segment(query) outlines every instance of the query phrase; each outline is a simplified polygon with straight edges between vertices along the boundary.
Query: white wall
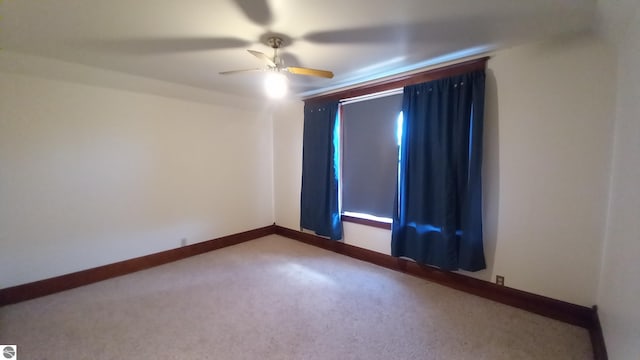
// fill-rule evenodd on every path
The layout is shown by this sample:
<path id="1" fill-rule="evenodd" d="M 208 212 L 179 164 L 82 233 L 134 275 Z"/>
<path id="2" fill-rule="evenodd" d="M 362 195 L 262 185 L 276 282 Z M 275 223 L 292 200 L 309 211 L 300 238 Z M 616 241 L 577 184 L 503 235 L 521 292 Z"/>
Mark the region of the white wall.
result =
<path id="1" fill-rule="evenodd" d="M 614 36 L 618 49 L 618 63 L 616 117 L 612 176 L 608 220 L 598 298 L 599 312 L 609 356 L 611 360 L 640 358 L 640 308 L 638 307 L 640 295 L 640 145 L 640 72 L 638 68 L 640 62 L 640 4 L 636 3 L 625 8 L 620 4 L 607 3 L 612 6 L 620 6 L 609 10 L 619 13 L 609 25 L 620 27 L 620 31 Z"/>
<path id="2" fill-rule="evenodd" d="M 303 114 L 304 104 L 300 101 L 281 102 L 279 107 L 275 108 L 273 114 L 273 139 L 274 147 L 273 154 L 275 214 L 277 224 L 292 229 L 300 229 L 300 199 L 301 187 L 302 153 Z"/>
<path id="3" fill-rule="evenodd" d="M 585 38 L 574 38 L 530 45 L 497 53 L 488 64 L 497 84 L 497 129 L 487 129 L 498 133 L 496 142 L 487 144 L 488 148 L 497 147 L 497 158 L 489 159 L 490 163 L 497 160 L 497 173 L 485 173 L 485 180 L 499 192 L 487 196 L 486 201 L 498 201 L 497 228 L 495 244 L 493 274 L 505 275 L 506 285 L 527 291 L 586 306 L 595 305 L 602 241 L 605 226 L 609 165 L 612 131 L 611 113 L 615 96 L 613 82 L 615 71 L 611 49 L 597 41 Z"/>
<path id="4" fill-rule="evenodd" d="M 0 287 L 12 286 L 148 254 L 180 246 L 181 239 L 186 238 L 189 244 L 268 225 L 273 222 L 272 175 L 272 119 L 258 111 L 100 87 L 7 72 L 0 67 Z M 91 73 L 92 69 L 82 68 L 83 73 Z"/>
<path id="5" fill-rule="evenodd" d="M 468 275 L 491 281 L 497 273 L 505 277 L 507 286 L 587 306 L 595 304 L 597 281 L 605 222 L 612 122 L 609 116 L 613 105 L 612 61 L 609 49 L 599 42 L 589 38 L 574 38 L 513 48 L 494 54 L 489 62 L 486 105 L 484 183 L 485 250 L 489 269 Z M 299 203 L 301 164 L 302 103 L 290 105 L 274 115 L 274 170 L 275 176 L 276 224 L 295 229 L 299 227 Z M 345 223 L 345 242 L 389 254 L 390 232 L 355 224 Z"/>

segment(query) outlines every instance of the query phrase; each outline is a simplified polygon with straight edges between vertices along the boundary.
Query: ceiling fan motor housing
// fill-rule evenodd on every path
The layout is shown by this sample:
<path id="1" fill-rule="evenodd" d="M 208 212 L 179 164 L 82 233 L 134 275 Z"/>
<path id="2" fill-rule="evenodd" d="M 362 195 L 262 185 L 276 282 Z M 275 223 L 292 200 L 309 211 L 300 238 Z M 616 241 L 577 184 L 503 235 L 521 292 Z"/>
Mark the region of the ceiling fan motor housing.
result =
<path id="1" fill-rule="evenodd" d="M 283 42 L 282 38 L 278 37 L 271 37 L 267 39 L 267 45 L 268 45 L 273 48 L 276 49 L 280 48 L 282 46 Z"/>

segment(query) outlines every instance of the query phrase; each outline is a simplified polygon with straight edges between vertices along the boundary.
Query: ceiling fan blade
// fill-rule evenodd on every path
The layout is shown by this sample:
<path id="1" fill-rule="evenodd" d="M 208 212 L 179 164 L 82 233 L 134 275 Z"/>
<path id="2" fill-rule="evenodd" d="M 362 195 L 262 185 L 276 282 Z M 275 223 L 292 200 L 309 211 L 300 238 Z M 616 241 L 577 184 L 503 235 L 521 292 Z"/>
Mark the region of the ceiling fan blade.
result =
<path id="1" fill-rule="evenodd" d="M 273 16 L 267 0 L 234 0 L 235 4 L 239 7 L 246 16 L 248 18 L 256 24 L 262 27 L 267 27 L 271 24 L 273 20 Z"/>
<path id="2" fill-rule="evenodd" d="M 271 67 L 276 67 L 276 65 L 272 59 L 265 54 L 261 52 L 253 50 L 246 50 L 250 53 L 259 59 L 263 60 L 264 61 Z"/>
<path id="3" fill-rule="evenodd" d="M 89 40 L 77 42 L 80 45 L 99 50 L 105 50 L 117 53 L 131 55 L 155 55 L 202 52 L 206 51 L 246 47 L 252 43 L 244 39 L 229 37 L 170 37 L 148 38 L 139 37 L 141 38 L 118 38 L 99 40 Z"/>
<path id="4" fill-rule="evenodd" d="M 324 70 L 313 69 L 309 68 L 297 67 L 287 67 L 286 70 L 291 73 L 299 75 L 303 75 L 320 77 L 327 78 L 333 78 L 334 76 L 333 72 Z"/>
<path id="5" fill-rule="evenodd" d="M 310 32 L 302 36 L 303 39 L 314 43 L 342 44 L 361 43 L 381 43 L 379 42 L 394 44 L 415 41 L 434 43 L 440 44 L 449 42 L 461 32 L 462 24 L 467 24 L 471 22 L 477 25 L 478 21 L 474 18 L 454 22 L 448 21 L 438 21 L 430 20 L 426 22 L 402 23 L 371 26 L 323 31 Z M 494 19 L 492 23 L 497 23 Z M 456 35 L 447 34 L 452 33 Z"/>
<path id="6" fill-rule="evenodd" d="M 219 72 L 220 75 L 227 75 L 241 73 L 248 72 L 263 71 L 263 69 L 255 68 L 257 69 L 251 69 L 233 70 L 229 71 Z"/>

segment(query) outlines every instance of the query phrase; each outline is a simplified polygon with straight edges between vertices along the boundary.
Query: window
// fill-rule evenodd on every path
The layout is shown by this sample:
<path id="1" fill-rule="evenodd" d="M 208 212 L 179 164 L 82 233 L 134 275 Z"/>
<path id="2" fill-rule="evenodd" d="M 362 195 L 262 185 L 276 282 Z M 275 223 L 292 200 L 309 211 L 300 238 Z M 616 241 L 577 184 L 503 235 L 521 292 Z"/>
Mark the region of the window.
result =
<path id="1" fill-rule="evenodd" d="M 402 88 L 342 102 L 341 115 L 342 163 L 341 180 L 343 221 L 354 221 L 386 228 L 390 228 L 396 190 L 399 147 L 401 134 Z"/>
<path id="2" fill-rule="evenodd" d="M 358 192 L 366 187 L 362 185 L 367 183 L 375 177 L 361 176 L 369 173 L 359 170 L 359 163 L 361 159 L 376 159 L 378 149 L 365 151 L 365 155 L 360 156 L 354 161 L 343 153 L 350 153 L 350 146 L 359 142 L 351 137 L 345 142 L 343 137 L 355 134 L 364 136 L 370 132 L 366 123 L 363 131 L 344 129 L 345 123 L 354 118 L 345 109 L 358 103 L 354 100 L 361 100 L 370 106 L 381 99 L 393 93 L 401 98 L 401 92 L 404 87 L 478 70 L 485 69 L 488 57 L 483 57 L 424 71 L 419 73 L 401 74 L 395 77 L 332 93 L 315 96 L 305 99 L 305 104 L 322 104 L 328 101 L 339 101 L 342 105 L 341 125 L 340 135 L 343 139 L 341 145 L 341 169 L 342 173 L 340 177 L 342 220 L 391 229 L 391 217 L 388 212 L 380 212 L 381 216 L 375 216 L 374 206 L 361 206 L 349 199 L 353 191 Z M 387 204 L 393 212 L 397 171 L 397 165 L 399 160 L 398 141 L 395 143 L 394 150 L 388 150 L 393 153 L 395 169 L 387 167 L 382 161 L 374 162 L 381 169 L 388 168 L 383 174 L 394 176 L 393 186 L 392 190 L 368 190 L 367 195 L 360 195 L 356 193 L 355 198 L 366 198 L 370 196 L 379 199 L 385 198 L 388 200 L 380 200 L 379 204 Z M 395 139 L 394 134 L 398 134 L 397 138 L 401 139 L 402 116 L 398 115 L 401 111 L 401 99 L 397 109 L 393 112 L 386 119 L 397 126 L 396 130 L 388 130 L 380 133 L 385 135 L 385 141 L 373 140 L 364 141 L 365 145 L 387 144 Z M 349 175 L 349 171 L 361 174 L 360 180 L 353 180 Z M 370 110 L 377 115 L 377 111 Z"/>

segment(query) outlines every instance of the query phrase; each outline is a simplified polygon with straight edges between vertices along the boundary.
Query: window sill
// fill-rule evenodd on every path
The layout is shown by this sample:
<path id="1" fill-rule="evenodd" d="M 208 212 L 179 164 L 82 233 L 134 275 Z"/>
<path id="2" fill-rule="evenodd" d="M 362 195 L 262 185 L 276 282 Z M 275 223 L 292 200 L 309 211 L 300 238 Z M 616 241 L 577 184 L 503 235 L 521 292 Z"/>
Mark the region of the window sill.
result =
<path id="1" fill-rule="evenodd" d="M 356 223 L 362 225 L 374 227 L 389 230 L 391 230 L 392 224 L 384 222 L 368 219 L 360 218 L 342 214 L 341 217 L 342 221 L 345 222 Z"/>

